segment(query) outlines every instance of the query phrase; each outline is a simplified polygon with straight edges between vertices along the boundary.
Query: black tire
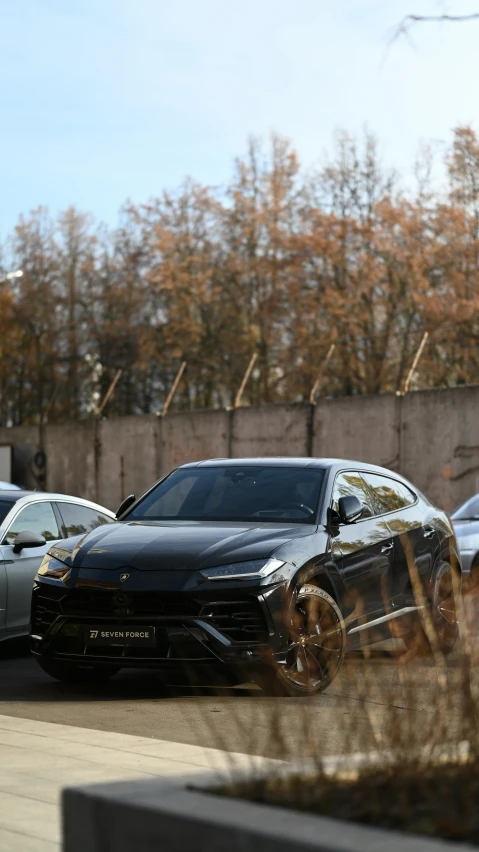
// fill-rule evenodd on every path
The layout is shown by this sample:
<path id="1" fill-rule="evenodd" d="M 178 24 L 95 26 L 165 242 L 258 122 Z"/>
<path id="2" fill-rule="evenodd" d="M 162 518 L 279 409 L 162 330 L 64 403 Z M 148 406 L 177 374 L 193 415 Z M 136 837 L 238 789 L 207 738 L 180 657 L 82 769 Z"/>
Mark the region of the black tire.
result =
<path id="1" fill-rule="evenodd" d="M 455 645 L 458 635 L 458 626 L 454 596 L 454 570 L 450 563 L 441 560 L 435 569 L 431 596 L 432 614 L 435 627 L 441 650 L 444 654 L 450 653 Z"/>
<path id="2" fill-rule="evenodd" d="M 120 667 L 114 666 L 79 665 L 41 656 L 37 656 L 36 660 L 41 669 L 53 678 L 66 683 L 100 683 L 109 679 L 120 671 Z"/>
<path id="3" fill-rule="evenodd" d="M 289 617 L 289 645 L 284 664 L 272 664 L 265 666 L 263 670 L 255 679 L 267 694 L 300 697 L 318 694 L 329 686 L 341 667 L 344 657 L 346 645 L 346 632 L 343 618 L 340 609 L 332 597 L 323 589 L 313 584 L 305 584 L 300 590 L 293 603 Z"/>

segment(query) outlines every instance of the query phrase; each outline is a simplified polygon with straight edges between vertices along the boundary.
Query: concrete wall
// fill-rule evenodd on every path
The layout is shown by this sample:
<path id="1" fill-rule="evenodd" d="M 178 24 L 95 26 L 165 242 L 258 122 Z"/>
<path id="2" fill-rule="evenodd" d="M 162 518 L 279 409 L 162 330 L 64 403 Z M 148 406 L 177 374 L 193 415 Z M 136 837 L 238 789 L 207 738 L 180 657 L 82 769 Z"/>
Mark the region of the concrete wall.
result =
<path id="1" fill-rule="evenodd" d="M 356 459 L 362 461 L 382 465 L 391 469 L 398 469 L 399 459 L 399 448 L 398 444 L 400 407 L 403 399 L 394 395 L 371 396 L 340 398 L 324 402 L 320 401 L 314 412 L 314 431 L 312 447 L 312 455 L 318 457 L 330 457 Z"/>
<path id="2" fill-rule="evenodd" d="M 37 426 L 23 426 L 22 427 L 4 428 L 0 427 L 0 444 L 10 444 L 13 448 L 12 473 L 12 481 L 28 489 L 34 489 L 39 486 L 35 474 L 40 472 L 33 463 L 33 457 L 39 445 L 39 431 Z"/>
<path id="3" fill-rule="evenodd" d="M 82 421 L 49 426 L 45 431 L 45 451 L 47 455 L 47 490 L 55 492 L 71 494 L 78 496 L 89 495 L 89 499 L 95 500 L 96 495 L 95 482 L 95 446 L 96 424 L 92 421 Z"/>
<path id="4" fill-rule="evenodd" d="M 118 508 L 123 499 L 130 493 L 141 494 L 159 477 L 159 419 L 154 415 L 141 417 L 127 417 L 101 421 L 97 430 L 97 480 L 94 493 L 98 502 L 113 509 Z"/>
<path id="5" fill-rule="evenodd" d="M 416 483 L 432 499 L 448 511 L 452 510 L 470 495 L 479 492 L 479 385 L 441 390 L 433 390 L 408 394 L 403 400 L 401 422 L 400 463 L 402 474 Z"/>
<path id="6" fill-rule="evenodd" d="M 460 388 L 414 392 L 402 398 L 391 395 L 321 400 L 315 408 L 306 404 L 274 405 L 225 411 L 221 410 L 177 413 L 161 418 L 151 416 L 120 418 L 98 422 L 90 421 L 47 426 L 44 431 L 44 446 L 47 456 L 46 480 L 48 490 L 90 497 L 115 510 L 129 492 L 140 494 L 158 478 L 179 464 L 204 458 L 285 455 L 351 458 L 379 464 L 402 473 L 442 507 L 450 510 L 479 489 L 479 385 Z M 30 488 L 41 487 L 41 472 L 33 461 L 40 442 L 38 427 L 17 427 L 0 430 L 0 444 L 11 443 L 14 448 L 14 480 Z"/>
<path id="7" fill-rule="evenodd" d="M 311 406 L 302 404 L 280 405 L 264 405 L 256 408 L 238 408 L 232 415 L 231 457 L 264 456 L 268 457 L 280 455 L 293 457 L 310 455 L 308 440 L 308 433 L 311 417 Z"/>
<path id="8" fill-rule="evenodd" d="M 205 411 L 188 412 L 172 414 L 160 419 L 159 455 L 160 475 L 165 474 L 177 466 L 190 461 L 196 461 L 204 459 L 229 456 L 229 429 L 230 413 L 223 410 L 203 410 Z"/>

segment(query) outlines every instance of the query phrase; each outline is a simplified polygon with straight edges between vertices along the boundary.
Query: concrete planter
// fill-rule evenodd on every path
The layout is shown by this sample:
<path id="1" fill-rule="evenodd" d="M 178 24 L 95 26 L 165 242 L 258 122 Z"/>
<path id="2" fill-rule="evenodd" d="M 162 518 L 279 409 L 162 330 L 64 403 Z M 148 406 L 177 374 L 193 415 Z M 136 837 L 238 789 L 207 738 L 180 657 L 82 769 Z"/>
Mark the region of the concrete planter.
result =
<path id="1" fill-rule="evenodd" d="M 218 776 L 202 775 L 201 778 L 190 776 L 167 780 L 161 779 L 128 782 L 67 789 L 63 792 L 64 852 L 165 852 L 449 852 L 472 852 L 473 846 L 453 843 L 362 826 L 354 823 L 309 815 L 276 807 L 259 805 L 236 799 L 231 799 L 200 791 L 218 783 Z"/>

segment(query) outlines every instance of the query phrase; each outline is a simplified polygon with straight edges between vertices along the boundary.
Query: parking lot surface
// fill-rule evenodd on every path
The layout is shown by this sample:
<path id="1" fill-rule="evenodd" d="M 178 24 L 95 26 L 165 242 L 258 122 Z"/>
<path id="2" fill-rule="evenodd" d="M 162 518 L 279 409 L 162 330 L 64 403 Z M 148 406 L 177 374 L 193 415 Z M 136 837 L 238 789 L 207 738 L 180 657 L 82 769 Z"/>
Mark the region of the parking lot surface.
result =
<path id="1" fill-rule="evenodd" d="M 261 691 L 238 688 L 227 690 L 207 685 L 193 690 L 176 678 L 176 683 L 165 686 L 153 670 L 124 670 L 106 684 L 92 686 L 63 684 L 50 679 L 29 655 L 26 642 L 8 642 L 0 646 L 0 714 L 9 716 L 172 741 L 243 753 L 286 759 L 310 754 L 312 736 L 323 754 L 335 754 L 374 747 L 378 731 L 388 727 L 404 713 L 417 718 L 417 724 L 426 728 L 431 724 L 435 710 L 436 674 L 431 660 L 427 658 L 408 666 L 409 676 L 414 673 L 414 692 L 404 686 L 396 657 L 378 651 L 367 665 L 357 656 L 349 657 L 340 675 L 326 693 L 311 699 L 265 697 Z"/>
<path id="2" fill-rule="evenodd" d="M 438 729 L 438 670 L 429 656 L 400 665 L 397 651 L 376 650 L 368 659 L 351 654 L 329 691 L 310 699 L 266 697 L 259 689 L 246 684 L 239 688 L 223 689 L 207 684 L 194 688 L 177 679 L 166 686 L 155 671 L 125 670 L 104 685 L 64 685 L 49 678 L 35 663 L 24 640 L 0 644 L 0 849 L 4 852 L 58 852 L 61 846 L 61 789 L 67 786 L 154 776 L 161 777 L 215 769 L 227 774 L 237 769 L 249 771 L 271 759 L 285 761 L 389 747 L 392 736 L 402 737 L 409 750 L 422 748 L 432 730 L 440 740 L 444 732 Z M 447 697 L 461 694 L 455 686 L 456 667 L 453 659 L 442 673 L 449 682 Z M 455 696 L 451 713 L 446 713 L 448 735 L 458 707 Z"/>

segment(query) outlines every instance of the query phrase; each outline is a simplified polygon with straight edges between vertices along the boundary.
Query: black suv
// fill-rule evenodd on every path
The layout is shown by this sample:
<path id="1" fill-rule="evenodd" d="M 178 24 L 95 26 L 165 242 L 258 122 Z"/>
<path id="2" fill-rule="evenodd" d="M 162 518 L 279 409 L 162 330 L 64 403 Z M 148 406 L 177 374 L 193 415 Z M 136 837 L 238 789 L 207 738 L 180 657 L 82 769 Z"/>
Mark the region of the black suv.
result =
<path id="1" fill-rule="evenodd" d="M 457 636 L 451 578 L 458 559 L 455 537 L 448 517 L 398 474 L 376 466 L 345 460 L 298 458 L 204 460 L 177 468 L 137 500 L 131 495 L 119 509 L 118 522 L 54 545 L 47 554 L 35 580 L 31 619 L 31 649 L 42 669 L 60 680 L 103 679 L 126 667 L 156 667 L 167 673 L 171 667 L 187 668 L 197 678 L 212 669 L 236 678 L 254 680 L 294 696 L 320 691 L 328 685 L 340 667 L 346 650 L 392 634 L 407 637 L 417 605 L 412 590 L 415 578 L 428 593 L 442 647 L 448 651 Z"/>

